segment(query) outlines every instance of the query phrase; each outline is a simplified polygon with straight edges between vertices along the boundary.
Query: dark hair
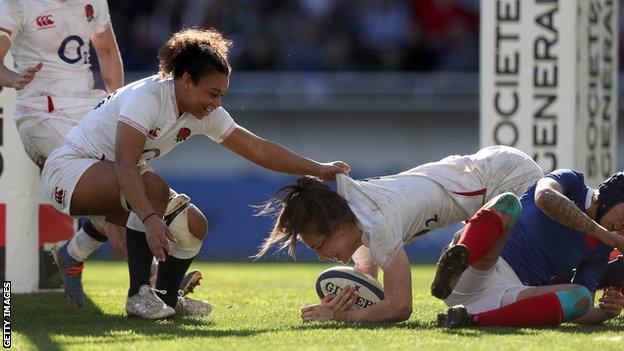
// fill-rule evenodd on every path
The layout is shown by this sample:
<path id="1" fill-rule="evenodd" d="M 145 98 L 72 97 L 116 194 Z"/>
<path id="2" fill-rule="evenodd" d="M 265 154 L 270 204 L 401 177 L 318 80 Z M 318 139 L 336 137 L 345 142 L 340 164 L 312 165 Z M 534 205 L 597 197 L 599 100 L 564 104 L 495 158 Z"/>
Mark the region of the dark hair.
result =
<path id="1" fill-rule="evenodd" d="M 624 202 L 624 172 L 618 172 L 611 177 L 600 184 L 598 190 L 599 191 L 598 198 L 598 206 L 596 214 L 596 222 L 600 223 L 601 218 L 614 206 Z"/>
<path id="2" fill-rule="evenodd" d="M 355 223 L 356 219 L 346 200 L 319 179 L 311 176 L 304 176 L 299 178 L 295 184 L 285 186 L 278 190 L 275 196 L 261 207 L 256 215 L 277 215 L 272 231 L 259 248 L 258 252 L 253 258 L 257 259 L 265 255 L 272 246 L 278 244 L 278 251 L 288 248 L 288 254 L 294 258 L 296 253 L 297 238 L 300 233 L 313 233 L 327 236 L 332 235 L 339 225 L 345 223 Z"/>
<path id="3" fill-rule="evenodd" d="M 174 34 L 158 51 L 159 68 L 162 75 L 172 75 L 177 78 L 182 76 L 186 72 L 189 74 L 193 83 L 197 84 L 202 77 L 208 74 L 217 72 L 229 76 L 231 71 L 227 56 L 229 49 L 232 45 L 232 41 L 225 39 L 220 32 L 215 29 L 210 29 L 202 30 L 194 28 L 183 30 Z"/>

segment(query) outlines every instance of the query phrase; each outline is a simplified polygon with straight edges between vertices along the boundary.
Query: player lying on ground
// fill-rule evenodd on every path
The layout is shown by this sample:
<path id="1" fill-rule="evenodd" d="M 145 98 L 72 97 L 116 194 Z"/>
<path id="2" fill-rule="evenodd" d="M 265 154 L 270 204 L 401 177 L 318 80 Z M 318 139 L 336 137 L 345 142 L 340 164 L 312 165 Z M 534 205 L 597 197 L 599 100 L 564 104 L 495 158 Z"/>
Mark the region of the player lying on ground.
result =
<path id="1" fill-rule="evenodd" d="M 608 279 L 601 279 L 613 247 L 623 248 L 624 237 L 613 232 L 624 227 L 624 173 L 618 173 L 600 185 L 597 191 L 587 187 L 582 174 L 571 170 L 558 170 L 542 178 L 518 200 L 513 194 L 505 194 L 493 200 L 493 205 L 478 212 L 468 223 L 461 234 L 441 257 L 432 288 L 432 295 L 445 300 L 450 309 L 438 317 L 439 325 L 453 328 L 463 326 L 553 326 L 567 321 L 586 324 L 598 324 L 619 315 L 624 304 L 623 296 L 618 290 L 622 282 L 624 267 L 621 260 L 613 262 Z M 607 288 L 597 307 L 592 308 L 597 288 Z M 573 270 L 577 272 L 568 284 L 553 285 Z M 478 218 L 488 218 L 480 222 Z"/>
<path id="2" fill-rule="evenodd" d="M 131 83 L 111 94 L 69 132 L 64 146 L 54 151 L 46 163 L 42 175 L 45 191 L 57 209 L 72 215 L 96 215 L 106 217 L 106 221 L 127 226 L 128 263 L 130 280 L 126 310 L 129 315 L 152 319 L 168 318 L 177 312 L 187 314 L 190 308 L 178 296 L 178 285 L 193 259 L 198 253 L 207 228 L 206 219 L 201 215 L 200 222 L 179 227 L 168 227 L 163 220 L 170 199 L 170 191 L 166 181 L 151 170 L 137 167 L 140 162 L 163 156 L 176 146 L 192 136 L 203 135 L 259 165 L 275 171 L 297 174 L 311 174 L 327 180 L 335 179 L 335 173 L 348 172 L 349 166 L 340 161 L 322 164 L 300 156 L 275 143 L 263 139 L 237 125 L 221 105 L 221 100 L 228 88 L 231 69 L 227 60 L 227 53 L 231 43 L 215 30 L 198 30 L 192 29 L 175 33 L 159 51 L 160 74 Z M 160 261 L 155 291 L 149 285 L 149 269 L 153 257 Z M 194 304 L 202 314 L 201 304 Z"/>
<path id="3" fill-rule="evenodd" d="M 94 89 L 94 81 L 89 60 L 89 43 L 93 44 L 100 63 L 102 79 L 109 94 L 123 85 L 123 69 L 109 14 L 107 1 L 100 0 L 89 3 L 79 3 L 35 1 L 0 1 L 0 85 L 17 89 L 15 116 L 16 125 L 26 153 L 40 169 L 53 150 L 63 145 L 65 135 L 88 112 L 106 96 L 106 92 L 99 89 Z M 70 242 L 55 255 L 63 277 L 63 286 L 71 302 L 77 306 L 82 306 L 84 300 L 81 283 L 82 262 L 110 238 L 111 246 L 124 257 L 125 250 L 124 229 L 96 222 L 87 221 Z M 5 66 L 4 59 L 10 48 L 18 72 Z"/>
<path id="4" fill-rule="evenodd" d="M 273 230 L 260 249 L 257 257 L 264 255 L 272 245 L 278 245 L 280 249 L 289 248 L 289 253 L 294 256 L 298 238 L 315 251 L 320 259 L 333 259 L 346 263 L 361 244 L 370 249 L 374 262 L 384 270 L 384 286 L 385 300 L 370 308 L 350 311 L 335 311 L 322 304 L 303 308 L 302 315 L 303 320 L 332 320 L 367 321 L 404 320 L 410 317 L 412 305 L 411 279 L 409 262 L 403 246 L 429 231 L 460 221 L 468 219 L 482 207 L 487 200 L 506 192 L 521 194 L 544 175 L 538 165 L 525 154 L 516 149 L 503 146 L 483 148 L 473 155 L 461 156 L 450 156 L 438 162 L 429 163 L 398 174 L 360 181 L 341 175 L 337 177 L 337 193 L 314 177 L 302 177 L 294 184 L 281 189 L 275 199 L 269 202 L 262 213 L 279 213 Z"/>

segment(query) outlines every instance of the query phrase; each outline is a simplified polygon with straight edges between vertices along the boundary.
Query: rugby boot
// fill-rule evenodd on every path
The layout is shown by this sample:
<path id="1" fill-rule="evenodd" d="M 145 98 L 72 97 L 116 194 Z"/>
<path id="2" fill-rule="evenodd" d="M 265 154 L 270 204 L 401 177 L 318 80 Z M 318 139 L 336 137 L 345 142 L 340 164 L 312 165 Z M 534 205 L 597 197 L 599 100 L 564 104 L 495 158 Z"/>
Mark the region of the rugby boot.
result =
<path id="1" fill-rule="evenodd" d="M 446 313 L 442 313 L 438 314 L 437 319 L 437 327 L 443 327 L 452 329 L 456 328 L 473 326 L 472 317 L 467 311 L 467 309 L 462 305 L 456 305 L 449 308 Z"/>
<path id="2" fill-rule="evenodd" d="M 461 244 L 456 244 L 445 250 L 441 256 L 437 264 L 437 269 L 435 277 L 431 286 L 431 294 L 436 297 L 443 300 L 447 298 L 451 293 L 459 280 L 463 271 L 465 271 L 468 265 L 470 253 L 467 247 Z"/>
<path id="3" fill-rule="evenodd" d="M 187 316 L 192 317 L 203 317 L 207 316 L 211 313 L 213 308 L 211 304 L 205 301 L 200 300 L 196 300 L 186 297 L 179 296 L 175 309 L 176 317 L 183 317 Z"/>
<path id="4" fill-rule="evenodd" d="M 175 310 L 163 302 L 156 294 L 157 290 L 147 284 L 143 284 L 139 289 L 138 293 L 127 298 L 125 307 L 128 317 L 140 317 L 140 318 L 156 320 L 172 317 L 176 314 Z M 157 291 L 161 293 L 167 293 L 162 291 Z"/>
<path id="5" fill-rule="evenodd" d="M 84 294 L 81 277 L 84 266 L 83 262 L 76 260 L 70 256 L 67 250 L 69 241 L 62 241 L 55 244 L 51 251 L 52 256 L 55 263 L 61 272 L 63 288 L 66 296 L 72 305 L 76 307 L 82 307 L 84 303 Z"/>

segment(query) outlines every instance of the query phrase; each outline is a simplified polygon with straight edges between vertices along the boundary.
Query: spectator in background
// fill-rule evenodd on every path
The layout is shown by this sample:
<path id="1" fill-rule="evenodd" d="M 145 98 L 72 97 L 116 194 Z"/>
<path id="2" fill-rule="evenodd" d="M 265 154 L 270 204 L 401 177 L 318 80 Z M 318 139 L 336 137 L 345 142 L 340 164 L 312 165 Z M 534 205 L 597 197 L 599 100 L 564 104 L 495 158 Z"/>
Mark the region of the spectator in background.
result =
<path id="1" fill-rule="evenodd" d="M 232 50 L 232 65 L 239 70 L 432 70 L 436 69 L 459 70 L 476 70 L 478 66 L 478 6 L 471 0 L 414 0 L 410 2 L 395 0 L 356 1 L 352 0 L 293 0 L 287 1 L 265 0 L 170 0 L 125 2 L 120 0 L 111 0 L 114 17 L 119 19 L 121 49 L 129 70 L 152 70 L 156 65 L 154 54 L 158 46 L 169 34 L 183 27 L 218 28 L 238 43 Z"/>
<path id="2" fill-rule="evenodd" d="M 433 68 L 443 70 L 464 70 L 469 69 L 474 70 L 478 69 L 478 48 L 479 26 L 478 14 L 470 11 L 456 0 L 411 0 L 411 6 L 414 19 L 419 25 L 422 31 L 423 40 L 435 63 Z"/>

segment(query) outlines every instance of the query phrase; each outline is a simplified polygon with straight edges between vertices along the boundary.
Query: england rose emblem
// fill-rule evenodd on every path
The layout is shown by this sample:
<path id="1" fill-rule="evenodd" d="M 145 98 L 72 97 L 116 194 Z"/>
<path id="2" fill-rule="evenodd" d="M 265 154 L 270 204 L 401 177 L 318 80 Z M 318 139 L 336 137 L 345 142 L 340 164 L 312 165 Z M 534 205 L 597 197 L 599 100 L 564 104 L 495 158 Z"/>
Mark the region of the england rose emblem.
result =
<path id="1" fill-rule="evenodd" d="M 191 130 L 188 128 L 181 128 L 179 131 L 178 135 L 176 137 L 176 142 L 181 142 L 186 140 L 191 134 Z"/>
<path id="2" fill-rule="evenodd" d="M 91 4 L 87 4 L 85 7 L 85 14 L 88 22 L 91 22 L 94 18 L 94 10 L 92 5 Z"/>

